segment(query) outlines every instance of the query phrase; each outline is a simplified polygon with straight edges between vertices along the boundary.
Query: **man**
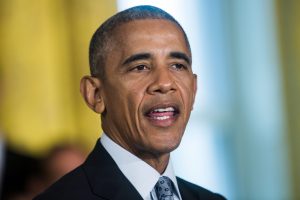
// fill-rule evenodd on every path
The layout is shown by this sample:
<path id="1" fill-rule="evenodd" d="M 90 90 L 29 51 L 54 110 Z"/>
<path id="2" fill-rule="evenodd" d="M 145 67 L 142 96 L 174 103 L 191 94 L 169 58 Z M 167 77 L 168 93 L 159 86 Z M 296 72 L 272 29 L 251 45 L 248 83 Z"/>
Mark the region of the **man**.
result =
<path id="1" fill-rule="evenodd" d="M 81 81 L 81 92 L 88 106 L 97 113 L 101 114 L 103 134 L 96 146 L 83 165 L 61 179 L 36 199 L 82 199 L 86 200 L 113 199 L 136 200 L 143 199 L 152 200 L 172 199 L 176 200 L 211 199 L 224 199 L 223 197 L 179 178 L 175 177 L 170 159 L 170 153 L 179 145 L 192 109 L 197 88 L 196 76 L 192 71 L 191 65 L 192 61 L 190 45 L 184 31 L 177 21 L 167 13 L 158 8 L 150 6 L 138 6 L 126 10 L 115 15 L 102 24 L 93 36 L 90 46 L 90 62 L 91 76 L 84 76 Z"/>

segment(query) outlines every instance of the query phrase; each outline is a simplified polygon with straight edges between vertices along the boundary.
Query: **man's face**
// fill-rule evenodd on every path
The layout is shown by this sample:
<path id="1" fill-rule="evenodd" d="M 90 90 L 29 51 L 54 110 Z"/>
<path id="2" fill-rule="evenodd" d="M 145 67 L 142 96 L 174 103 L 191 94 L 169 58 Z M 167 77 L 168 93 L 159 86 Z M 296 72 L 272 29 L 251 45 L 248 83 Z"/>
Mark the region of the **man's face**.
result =
<path id="1" fill-rule="evenodd" d="M 191 67 L 191 54 L 185 42 L 183 34 L 177 26 L 168 20 L 138 20 L 123 24 L 114 31 L 112 50 L 108 52 L 105 67 L 105 77 L 102 83 L 101 96 L 104 102 L 105 107 L 105 111 L 102 116 L 102 126 L 105 133 L 126 149 L 138 156 L 153 155 L 157 156 L 171 152 L 179 145 L 192 109 L 196 91 L 196 77 L 193 73 Z"/>

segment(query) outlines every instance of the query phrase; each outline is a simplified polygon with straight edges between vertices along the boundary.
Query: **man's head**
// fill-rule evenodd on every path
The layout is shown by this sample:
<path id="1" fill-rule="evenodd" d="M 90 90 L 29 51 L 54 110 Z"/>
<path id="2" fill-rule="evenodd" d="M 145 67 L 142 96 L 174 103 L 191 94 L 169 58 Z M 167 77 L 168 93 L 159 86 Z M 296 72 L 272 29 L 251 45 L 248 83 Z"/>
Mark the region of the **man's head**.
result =
<path id="1" fill-rule="evenodd" d="M 104 77 L 105 67 L 105 59 L 106 55 L 110 52 L 111 48 L 111 43 L 113 39 L 112 35 L 116 27 L 118 27 L 123 24 L 129 22 L 137 20 L 152 19 L 161 19 L 166 20 L 172 22 L 177 25 L 180 30 L 182 31 L 187 45 L 190 51 L 190 45 L 186 34 L 181 26 L 171 15 L 159 8 L 151 6 L 136 6 L 118 13 L 113 16 L 106 21 L 97 29 L 92 38 L 90 44 L 89 57 L 90 67 L 90 71 L 92 76 L 97 76 Z"/>
<path id="2" fill-rule="evenodd" d="M 89 107 L 97 113 L 101 113 L 103 130 L 109 137 L 126 149 L 145 160 L 160 156 L 167 155 L 179 145 L 192 109 L 196 92 L 196 75 L 193 74 L 191 66 L 191 51 L 185 34 L 179 24 L 168 14 L 157 8 L 144 6 L 121 12 L 104 23 L 100 28 L 107 26 L 110 34 L 102 33 L 104 38 L 95 39 L 101 30 L 97 30 L 93 37 L 91 44 L 91 60 L 92 76 L 85 76 L 81 82 L 81 91 Z M 154 17 L 158 12 L 162 17 Z M 133 17 L 129 18 L 127 12 Z M 101 68 L 105 70 L 100 74 Z M 123 20 L 122 13 L 126 16 Z M 123 21 L 118 23 L 114 21 Z"/>

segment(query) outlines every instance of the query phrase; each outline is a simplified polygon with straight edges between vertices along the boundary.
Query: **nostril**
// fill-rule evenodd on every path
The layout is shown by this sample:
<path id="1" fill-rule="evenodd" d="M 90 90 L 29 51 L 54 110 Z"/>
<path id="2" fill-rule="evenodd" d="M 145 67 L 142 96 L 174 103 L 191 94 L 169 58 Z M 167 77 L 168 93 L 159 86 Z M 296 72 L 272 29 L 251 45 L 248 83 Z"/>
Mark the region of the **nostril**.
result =
<path id="1" fill-rule="evenodd" d="M 176 90 L 176 84 L 174 82 L 171 82 L 167 83 L 154 83 L 150 85 L 148 90 L 151 94 L 155 93 L 159 93 L 163 94 L 171 92 Z"/>

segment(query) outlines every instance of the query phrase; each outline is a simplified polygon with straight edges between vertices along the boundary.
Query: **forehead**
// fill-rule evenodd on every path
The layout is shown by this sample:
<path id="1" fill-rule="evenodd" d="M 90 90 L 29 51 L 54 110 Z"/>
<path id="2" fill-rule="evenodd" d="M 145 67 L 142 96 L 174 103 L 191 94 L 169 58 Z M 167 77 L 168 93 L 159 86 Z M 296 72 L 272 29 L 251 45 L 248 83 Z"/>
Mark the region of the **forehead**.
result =
<path id="1" fill-rule="evenodd" d="M 112 38 L 115 44 L 115 47 L 124 47 L 128 48 L 132 47 L 137 48 L 146 48 L 152 45 L 156 45 L 157 48 L 162 47 L 178 48 L 183 49 L 190 54 L 189 49 L 182 31 L 176 24 L 170 21 L 162 19 L 144 19 L 142 20 L 136 20 L 125 23 L 121 25 L 114 30 Z"/>

